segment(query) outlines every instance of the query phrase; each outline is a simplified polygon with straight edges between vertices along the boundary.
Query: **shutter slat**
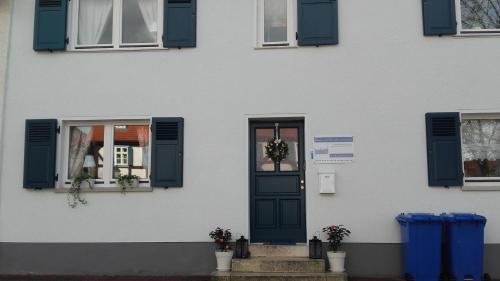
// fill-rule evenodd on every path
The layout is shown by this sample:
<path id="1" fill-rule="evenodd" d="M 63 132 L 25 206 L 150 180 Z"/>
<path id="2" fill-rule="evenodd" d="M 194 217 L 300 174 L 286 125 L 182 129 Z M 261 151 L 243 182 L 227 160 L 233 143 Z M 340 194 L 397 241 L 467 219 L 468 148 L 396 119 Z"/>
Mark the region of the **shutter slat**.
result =
<path id="1" fill-rule="evenodd" d="M 337 0 L 298 0 L 298 44 L 301 46 L 306 46 L 333 45 L 338 44 L 339 39 L 338 30 L 338 7 Z"/>
<path id="2" fill-rule="evenodd" d="M 426 117 L 428 172 L 428 182 L 430 187 L 436 187 L 463 186 L 463 170 L 461 144 L 460 125 L 460 113 L 427 113 Z"/>
<path id="3" fill-rule="evenodd" d="M 196 47 L 197 11 L 196 7 L 197 1 L 195 0 L 166 0 L 164 7 L 164 32 L 163 39 L 164 47 L 168 48 Z"/>
<path id="4" fill-rule="evenodd" d="M 64 50 L 66 49 L 67 27 L 67 0 L 37 0 L 35 10 L 34 35 L 33 47 L 35 51 L 43 51 Z"/>
<path id="5" fill-rule="evenodd" d="M 56 153 L 57 137 L 57 119 L 43 119 L 41 120 L 26 120 L 25 135 L 25 150 L 24 177 L 23 184 L 24 188 L 55 188 L 55 182 Z"/>
<path id="6" fill-rule="evenodd" d="M 151 173 L 151 187 L 182 187 L 183 183 L 183 140 L 184 122 L 183 118 L 152 118 L 152 147 L 151 158 L 152 162 Z"/>
<path id="7" fill-rule="evenodd" d="M 446 35 L 453 35 L 457 33 L 456 10 L 455 4 L 455 0 L 422 0 L 423 20 L 424 34 L 425 36 Z"/>

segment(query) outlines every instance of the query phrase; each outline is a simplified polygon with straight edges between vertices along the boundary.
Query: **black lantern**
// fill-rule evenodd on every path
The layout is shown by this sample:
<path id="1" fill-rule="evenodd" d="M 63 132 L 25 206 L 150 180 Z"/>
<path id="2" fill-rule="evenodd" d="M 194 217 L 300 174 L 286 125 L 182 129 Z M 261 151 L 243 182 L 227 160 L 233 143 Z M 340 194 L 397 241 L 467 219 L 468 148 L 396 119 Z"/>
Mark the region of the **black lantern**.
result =
<path id="1" fill-rule="evenodd" d="M 249 246 L 248 240 L 243 236 L 242 236 L 236 242 L 235 257 L 241 259 L 245 259 L 249 257 L 248 244 Z"/>
<path id="2" fill-rule="evenodd" d="M 309 240 L 309 258 L 314 259 L 322 259 L 322 241 L 316 236 L 314 236 L 313 239 Z"/>

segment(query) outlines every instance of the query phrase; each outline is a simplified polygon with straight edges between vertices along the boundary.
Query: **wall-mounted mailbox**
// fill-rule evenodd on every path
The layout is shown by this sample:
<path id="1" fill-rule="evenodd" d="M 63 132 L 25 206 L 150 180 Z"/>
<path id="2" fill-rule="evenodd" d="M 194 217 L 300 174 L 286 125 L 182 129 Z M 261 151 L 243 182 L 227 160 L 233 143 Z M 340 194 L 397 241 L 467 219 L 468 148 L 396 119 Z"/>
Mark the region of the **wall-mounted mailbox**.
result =
<path id="1" fill-rule="evenodd" d="M 320 193 L 323 194 L 335 194 L 335 173 L 336 172 L 333 171 L 326 173 L 319 173 L 319 181 Z"/>

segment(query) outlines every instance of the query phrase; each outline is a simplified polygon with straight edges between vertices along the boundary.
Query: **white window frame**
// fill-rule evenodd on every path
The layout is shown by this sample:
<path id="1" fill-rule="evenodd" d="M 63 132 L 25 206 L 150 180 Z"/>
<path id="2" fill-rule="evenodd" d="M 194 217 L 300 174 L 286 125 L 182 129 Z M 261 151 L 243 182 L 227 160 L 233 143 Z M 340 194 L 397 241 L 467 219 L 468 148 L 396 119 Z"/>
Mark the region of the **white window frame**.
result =
<path id="1" fill-rule="evenodd" d="M 296 33 L 297 35 L 297 9 L 296 0 L 287 0 L 287 41 L 279 42 L 272 42 L 266 43 L 264 40 L 264 0 L 256 0 L 256 17 L 257 21 L 256 28 L 256 48 L 276 48 L 297 47 Z"/>
<path id="2" fill-rule="evenodd" d="M 461 2 L 460 0 L 455 0 L 457 28 L 457 34 L 462 35 L 500 35 L 500 29 L 464 29 L 462 25 Z"/>
<path id="3" fill-rule="evenodd" d="M 139 120 L 133 119 L 135 120 L 88 120 L 74 121 L 70 120 L 62 121 L 61 132 L 61 141 L 62 139 L 60 158 L 60 164 L 58 168 L 60 179 L 59 184 L 56 189 L 64 191 L 71 187 L 71 181 L 68 177 L 68 172 L 69 166 L 68 164 L 70 136 L 70 127 L 77 126 L 87 126 L 104 125 L 104 149 L 103 174 L 103 179 L 96 179 L 94 189 L 84 191 L 121 191 L 121 189 L 113 177 L 114 151 L 114 126 L 120 125 L 124 126 L 129 125 L 147 125 L 151 131 L 151 119 L 143 119 Z M 136 191 L 147 191 L 151 190 L 149 179 L 140 179 L 139 187 Z M 151 167 L 151 134 L 149 134 L 148 164 L 149 174 Z"/>
<path id="4" fill-rule="evenodd" d="M 462 151 L 462 168 L 464 172 L 464 185 L 462 189 L 468 191 L 487 191 L 500 190 L 500 177 L 465 177 L 465 167 L 464 152 L 463 147 L 464 147 L 462 131 L 462 126 L 460 130 L 460 135 Z M 473 112 L 469 113 L 461 113 L 461 119 L 462 125 L 464 120 L 488 120 L 486 119 L 500 120 L 500 113 L 482 112 Z"/>
<path id="5" fill-rule="evenodd" d="M 112 40 L 112 44 L 86 45 L 78 45 L 78 26 L 79 4 L 80 0 L 73 0 L 70 2 L 69 17 L 69 49 L 77 51 L 102 50 L 119 50 L 150 49 L 163 49 L 163 31 L 164 15 L 163 11 L 164 7 L 164 0 L 158 0 L 158 14 L 157 19 L 158 23 L 156 43 L 122 43 L 122 22 L 123 0 L 113 0 L 113 15 Z"/>
<path id="6" fill-rule="evenodd" d="M 113 147 L 114 151 L 114 165 L 117 166 L 127 166 L 130 164 L 128 163 L 129 147 L 127 146 L 115 146 Z M 120 155 L 120 159 L 122 160 L 122 163 L 118 163 L 117 161 L 118 159 L 117 155 Z M 116 150 L 121 149 L 120 153 Z M 126 159 L 126 162 L 124 162 L 124 159 Z"/>

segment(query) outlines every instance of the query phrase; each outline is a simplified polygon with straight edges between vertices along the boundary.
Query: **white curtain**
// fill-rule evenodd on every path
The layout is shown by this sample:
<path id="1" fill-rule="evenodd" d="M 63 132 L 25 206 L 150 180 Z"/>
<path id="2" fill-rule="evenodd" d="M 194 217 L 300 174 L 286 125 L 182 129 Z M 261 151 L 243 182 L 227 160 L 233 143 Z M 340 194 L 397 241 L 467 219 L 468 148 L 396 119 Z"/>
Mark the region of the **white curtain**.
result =
<path id="1" fill-rule="evenodd" d="M 142 16 L 150 33 L 154 34 L 157 32 L 158 26 L 157 21 L 158 9 L 157 11 L 158 5 L 158 0 L 137 0 Z"/>
<path id="2" fill-rule="evenodd" d="M 80 0 L 79 9 L 79 27 L 78 40 L 79 44 L 84 45 L 94 45 L 99 44 L 100 40 L 102 36 L 109 18 L 112 13 L 112 0 Z"/>
<path id="3" fill-rule="evenodd" d="M 80 176 L 83 170 L 83 167 L 85 156 L 88 152 L 92 139 L 93 131 L 91 127 L 74 127 L 71 131 L 70 139 L 69 152 L 69 178 L 73 178 L 77 176 Z"/>
<path id="4" fill-rule="evenodd" d="M 149 130 L 148 126 L 139 126 L 137 130 L 137 135 L 140 147 L 141 147 L 142 151 L 142 165 L 146 170 L 147 172 L 148 168 L 148 156 L 149 150 L 148 152 L 149 146 Z"/>

